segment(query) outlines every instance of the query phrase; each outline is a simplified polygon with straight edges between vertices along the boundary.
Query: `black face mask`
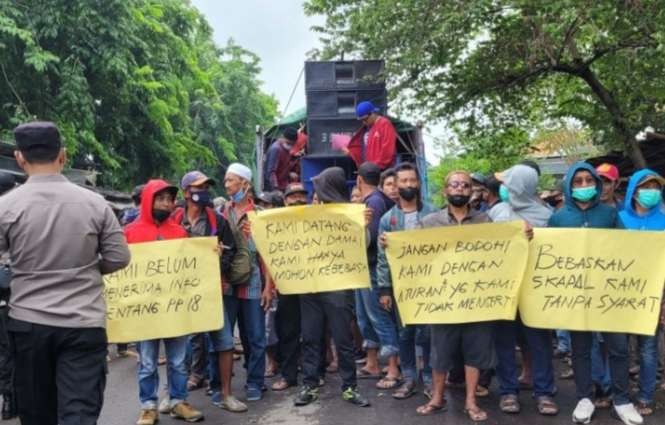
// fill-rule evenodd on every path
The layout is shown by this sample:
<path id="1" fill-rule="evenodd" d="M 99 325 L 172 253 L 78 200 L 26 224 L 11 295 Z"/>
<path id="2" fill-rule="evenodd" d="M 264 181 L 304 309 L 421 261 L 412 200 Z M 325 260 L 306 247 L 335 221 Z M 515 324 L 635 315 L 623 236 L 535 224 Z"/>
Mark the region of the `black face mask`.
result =
<path id="1" fill-rule="evenodd" d="M 468 204 L 470 199 L 470 196 L 466 195 L 447 195 L 447 199 L 450 204 L 456 207 L 462 207 Z"/>
<path id="2" fill-rule="evenodd" d="M 206 206 L 210 203 L 211 197 L 210 192 L 206 191 L 199 191 L 197 192 L 192 192 L 191 197 L 192 202 L 193 202 L 201 206 Z"/>
<path id="3" fill-rule="evenodd" d="M 171 214 L 171 212 L 167 210 L 153 208 L 152 212 L 152 216 L 154 220 L 158 223 L 161 223 L 168 219 Z"/>
<path id="4" fill-rule="evenodd" d="M 307 202 L 305 201 L 300 200 L 292 202 L 285 206 L 298 206 L 307 205 Z"/>
<path id="5" fill-rule="evenodd" d="M 398 188 L 399 196 L 406 201 L 409 202 L 413 200 L 418 196 L 419 192 L 419 188 L 415 187 L 407 187 L 403 188 Z"/>

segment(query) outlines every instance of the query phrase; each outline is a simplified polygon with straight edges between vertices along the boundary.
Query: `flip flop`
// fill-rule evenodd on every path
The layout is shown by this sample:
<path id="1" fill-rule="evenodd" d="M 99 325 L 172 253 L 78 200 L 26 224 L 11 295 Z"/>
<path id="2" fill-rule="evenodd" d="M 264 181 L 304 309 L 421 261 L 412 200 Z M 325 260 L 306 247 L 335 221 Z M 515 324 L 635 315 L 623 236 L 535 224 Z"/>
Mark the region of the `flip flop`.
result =
<path id="1" fill-rule="evenodd" d="M 396 377 L 389 377 L 388 376 L 381 378 L 376 384 L 376 388 L 382 390 L 390 390 L 395 388 L 399 385 L 400 381 L 400 379 Z"/>
<path id="2" fill-rule="evenodd" d="M 471 409 L 466 409 L 465 407 L 464 411 L 465 413 L 469 418 L 470 419 L 475 422 L 482 422 L 487 420 L 488 416 L 486 412 L 479 408 Z"/>
<path id="3" fill-rule="evenodd" d="M 284 378 L 280 378 L 280 379 L 273 383 L 271 387 L 272 391 L 283 391 L 294 385 L 289 384 Z"/>
<path id="4" fill-rule="evenodd" d="M 378 374 L 373 374 L 365 369 L 361 368 L 356 371 L 357 377 L 359 379 L 381 379 L 383 375 L 379 372 Z"/>
<path id="5" fill-rule="evenodd" d="M 399 400 L 403 400 L 409 398 L 415 394 L 416 385 L 414 381 L 410 381 L 405 382 L 398 388 L 393 392 L 392 397 Z"/>
<path id="6" fill-rule="evenodd" d="M 424 416 L 428 416 L 447 411 L 447 404 L 445 400 L 444 400 L 443 404 L 439 406 L 431 403 L 426 404 L 418 407 L 416 410 L 417 415 Z"/>

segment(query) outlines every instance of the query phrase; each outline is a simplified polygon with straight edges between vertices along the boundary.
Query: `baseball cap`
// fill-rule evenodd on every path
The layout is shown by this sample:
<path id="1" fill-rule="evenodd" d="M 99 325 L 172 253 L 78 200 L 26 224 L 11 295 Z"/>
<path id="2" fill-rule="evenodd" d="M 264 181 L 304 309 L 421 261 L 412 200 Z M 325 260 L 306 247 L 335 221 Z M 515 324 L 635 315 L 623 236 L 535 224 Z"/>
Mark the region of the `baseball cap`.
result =
<path id="1" fill-rule="evenodd" d="M 381 169 L 378 165 L 372 162 L 363 162 L 358 169 L 358 174 L 369 184 L 376 185 L 380 182 Z"/>
<path id="2" fill-rule="evenodd" d="M 356 117 L 361 120 L 372 113 L 378 113 L 379 109 L 370 101 L 365 101 L 359 103 L 356 107 Z"/>
<path id="3" fill-rule="evenodd" d="M 307 193 L 307 191 L 301 183 L 290 183 L 286 188 L 284 195 L 284 197 L 287 197 L 293 194 L 300 193 L 308 194 Z"/>
<path id="4" fill-rule="evenodd" d="M 18 150 L 23 151 L 29 150 L 35 147 L 41 147 L 61 149 L 61 140 L 59 131 L 57 127 L 53 122 L 41 121 L 36 121 L 19 125 L 14 130 L 14 136 Z"/>
<path id="5" fill-rule="evenodd" d="M 619 173 L 618 168 L 614 165 L 608 163 L 604 163 L 596 167 L 596 171 L 599 176 L 604 177 L 612 181 L 617 181 L 619 178 Z"/>
<path id="6" fill-rule="evenodd" d="M 478 172 L 475 172 L 471 174 L 471 178 L 473 181 L 482 185 L 486 185 L 486 178 L 483 174 Z"/>
<path id="7" fill-rule="evenodd" d="M 640 186 L 647 182 L 651 181 L 655 181 L 659 183 L 661 186 L 665 186 L 665 178 L 664 178 L 658 174 L 649 174 L 639 181 L 638 186 Z"/>
<path id="8" fill-rule="evenodd" d="M 198 186 L 207 183 L 211 185 L 215 185 L 215 181 L 207 176 L 203 173 L 199 171 L 191 171 L 184 175 L 181 181 L 181 189 L 185 190 L 186 189 L 191 186 Z"/>

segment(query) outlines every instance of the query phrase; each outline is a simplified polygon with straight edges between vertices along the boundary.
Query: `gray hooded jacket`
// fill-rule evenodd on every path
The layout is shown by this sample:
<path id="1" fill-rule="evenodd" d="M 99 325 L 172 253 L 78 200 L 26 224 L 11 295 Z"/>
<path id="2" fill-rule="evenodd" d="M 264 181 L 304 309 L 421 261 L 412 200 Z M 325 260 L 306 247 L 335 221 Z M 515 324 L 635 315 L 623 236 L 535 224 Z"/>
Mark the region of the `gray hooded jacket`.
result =
<path id="1" fill-rule="evenodd" d="M 503 173 L 503 183 L 508 189 L 510 195 L 509 199 L 509 203 L 514 213 L 534 227 L 546 227 L 552 211 L 543 204 L 537 195 L 538 175 L 534 169 L 528 166 L 519 164 L 512 167 Z"/>

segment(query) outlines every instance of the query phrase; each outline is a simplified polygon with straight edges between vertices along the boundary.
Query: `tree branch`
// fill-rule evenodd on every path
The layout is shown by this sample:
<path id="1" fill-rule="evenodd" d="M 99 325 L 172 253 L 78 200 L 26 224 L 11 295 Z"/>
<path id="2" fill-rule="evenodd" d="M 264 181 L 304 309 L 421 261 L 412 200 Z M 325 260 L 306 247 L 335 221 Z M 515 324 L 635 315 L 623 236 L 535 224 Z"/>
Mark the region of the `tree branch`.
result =
<path id="1" fill-rule="evenodd" d="M 17 91 L 15 89 L 8 77 L 4 64 L 0 63 L 0 70 L 1 70 L 6 83 L 14 96 L 18 101 L 21 106 L 24 110 L 26 114 L 30 115 L 30 113 L 25 103 L 19 95 Z"/>

